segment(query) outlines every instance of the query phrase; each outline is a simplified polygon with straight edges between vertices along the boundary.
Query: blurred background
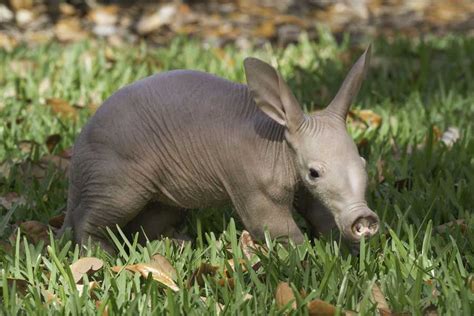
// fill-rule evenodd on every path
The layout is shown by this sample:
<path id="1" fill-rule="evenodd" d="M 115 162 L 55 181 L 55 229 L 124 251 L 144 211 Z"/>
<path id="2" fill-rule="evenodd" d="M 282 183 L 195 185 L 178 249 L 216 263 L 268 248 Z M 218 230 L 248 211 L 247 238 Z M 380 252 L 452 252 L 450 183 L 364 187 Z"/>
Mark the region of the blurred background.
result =
<path id="1" fill-rule="evenodd" d="M 281 47 L 294 42 L 303 34 L 311 39 L 318 38 L 318 28 L 326 28 L 339 40 L 349 33 L 351 42 L 365 42 L 368 38 L 379 37 L 390 38 L 400 35 L 416 37 L 428 34 L 443 35 L 454 32 L 469 36 L 474 35 L 474 1 L 470 0 L 257 0 L 178 0 L 172 1 L 84 0 L 1 0 L 0 5 L 0 47 L 9 50 L 22 43 L 29 45 L 41 44 L 52 40 L 66 43 L 80 41 L 88 38 L 105 40 L 113 46 L 144 41 L 152 45 L 167 45 L 174 37 L 193 37 L 213 47 L 221 47 L 231 43 L 242 49 L 263 45 L 268 42 Z"/>

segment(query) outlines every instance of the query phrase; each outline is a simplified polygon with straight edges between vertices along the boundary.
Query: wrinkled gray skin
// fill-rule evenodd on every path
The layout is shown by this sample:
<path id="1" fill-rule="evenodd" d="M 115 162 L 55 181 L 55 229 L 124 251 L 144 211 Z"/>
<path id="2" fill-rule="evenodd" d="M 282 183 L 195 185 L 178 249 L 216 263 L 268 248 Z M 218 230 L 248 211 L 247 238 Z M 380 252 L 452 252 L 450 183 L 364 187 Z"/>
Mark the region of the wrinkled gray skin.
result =
<path id="1" fill-rule="evenodd" d="M 255 58 L 247 58 L 244 63 L 248 85 L 234 83 L 202 72 L 179 70 L 155 75 L 120 89 L 103 104 L 83 129 L 76 142 L 71 163 L 67 213 L 62 232 L 68 227 L 72 227 L 76 242 L 83 243 L 90 237 L 108 250 L 113 250 L 105 237 L 103 227 L 120 225 L 127 233 L 143 231 L 149 239 L 158 238 L 182 219 L 186 210 L 232 204 L 246 227 L 255 238 L 263 238 L 265 227 L 273 237 L 287 236 L 297 243 L 303 241 L 303 235 L 293 219 L 292 213 L 297 210 L 307 219 L 315 231 L 324 232 L 336 225 L 349 242 L 356 243 L 364 236 L 372 236 L 378 229 L 378 216 L 367 207 L 365 196 L 367 177 L 364 162 L 346 129 L 345 120 L 350 104 L 358 91 L 367 69 L 370 52 L 368 49 L 354 65 L 336 96 L 326 109 L 311 115 L 304 114 L 299 104 L 278 72 L 269 65 Z"/>

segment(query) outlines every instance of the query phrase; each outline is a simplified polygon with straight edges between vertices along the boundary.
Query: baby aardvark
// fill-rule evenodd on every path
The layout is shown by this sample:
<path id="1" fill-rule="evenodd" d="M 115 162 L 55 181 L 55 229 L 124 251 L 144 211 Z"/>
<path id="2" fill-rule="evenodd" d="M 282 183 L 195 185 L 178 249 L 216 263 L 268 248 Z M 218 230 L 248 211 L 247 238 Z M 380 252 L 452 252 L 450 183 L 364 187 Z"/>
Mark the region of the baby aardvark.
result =
<path id="1" fill-rule="evenodd" d="M 176 70 L 149 77 L 121 89 L 105 101 L 81 132 L 75 144 L 71 163 L 67 213 L 63 228 L 72 227 L 76 242 L 85 242 L 90 237 L 108 250 L 113 250 L 106 237 L 104 228 L 118 225 L 128 232 L 145 232 L 149 239 L 157 238 L 183 218 L 186 210 L 232 204 L 247 229 L 256 238 L 263 238 L 265 227 L 273 237 L 286 236 L 298 243 L 303 240 L 303 235 L 293 219 L 292 212 L 299 211 L 317 233 L 337 226 L 345 238 L 355 244 L 364 236 L 370 236 L 378 232 L 379 218 L 367 205 L 365 198 L 367 179 L 365 164 L 346 129 L 345 120 L 350 106 L 360 87 L 369 65 L 370 46 L 353 66 L 332 102 L 323 110 L 311 115 L 305 114 L 280 74 L 271 66 L 255 58 L 247 58 L 244 62 L 248 85 L 234 83 L 206 73 L 187 70 Z"/>

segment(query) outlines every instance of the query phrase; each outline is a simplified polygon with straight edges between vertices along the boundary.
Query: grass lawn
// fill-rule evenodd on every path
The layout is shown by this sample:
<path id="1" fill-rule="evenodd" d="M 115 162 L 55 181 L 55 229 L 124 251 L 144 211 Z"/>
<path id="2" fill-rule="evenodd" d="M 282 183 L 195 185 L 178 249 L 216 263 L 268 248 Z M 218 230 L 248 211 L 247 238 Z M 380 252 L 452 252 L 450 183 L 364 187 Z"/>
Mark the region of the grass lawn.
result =
<path id="1" fill-rule="evenodd" d="M 218 314 L 221 308 L 227 314 L 283 314 L 293 310 L 291 302 L 282 307 L 275 294 L 279 281 L 289 282 L 295 293 L 297 314 L 308 313 L 307 302 L 319 299 L 336 306 L 336 313 L 343 315 L 347 310 L 373 315 L 382 302 L 372 297 L 378 285 L 392 312 L 416 315 L 437 311 L 439 315 L 472 315 L 474 311 L 474 279 L 470 278 L 474 265 L 474 219 L 471 215 L 474 203 L 474 38 L 454 37 L 375 41 L 370 72 L 355 105 L 349 128 L 367 162 L 369 177 L 368 202 L 381 218 L 381 232 L 367 243 L 361 243 L 360 256 L 353 256 L 335 234 L 297 246 L 285 247 L 268 238 L 257 253 L 247 258 L 238 242 L 243 228 L 229 210 L 200 210 L 190 214 L 187 233 L 193 236 L 193 244 L 179 245 L 168 240 L 154 241 L 142 247 L 131 241 L 123 242 L 120 235 L 115 236 L 119 253 L 111 256 L 92 246 L 82 250 L 65 238 L 59 240 L 24 225 L 20 234 L 14 228 L 27 220 L 46 222 L 65 208 L 68 182 L 59 169 L 45 163 L 72 145 L 75 137 L 96 106 L 120 87 L 151 74 L 177 68 L 204 70 L 232 80 L 244 81 L 242 59 L 250 55 L 261 57 L 277 65 L 308 112 L 321 107 L 330 101 L 349 67 L 362 50 L 350 46 L 346 40 L 339 44 L 328 34 L 322 33 L 318 43 L 302 39 L 299 44 L 282 49 L 267 47 L 254 51 L 240 51 L 235 48 L 215 49 L 177 38 L 168 48 L 134 47 L 112 48 L 100 43 L 87 42 L 65 46 L 50 44 L 34 48 L 19 47 L 10 52 L 0 51 L 0 197 L 4 198 L 0 211 L 0 311 L 4 314 L 162 314 Z M 156 252 L 166 257 L 176 270 L 176 292 L 153 278 L 111 267 L 149 262 Z M 82 282 L 88 286 L 78 289 L 68 266 L 85 255 L 100 258 L 104 263 L 103 267 Z M 453 146 L 446 146 L 439 138 L 451 125 L 459 129 L 461 137 Z M 232 269 L 229 264 L 243 259 L 245 263 Z"/>

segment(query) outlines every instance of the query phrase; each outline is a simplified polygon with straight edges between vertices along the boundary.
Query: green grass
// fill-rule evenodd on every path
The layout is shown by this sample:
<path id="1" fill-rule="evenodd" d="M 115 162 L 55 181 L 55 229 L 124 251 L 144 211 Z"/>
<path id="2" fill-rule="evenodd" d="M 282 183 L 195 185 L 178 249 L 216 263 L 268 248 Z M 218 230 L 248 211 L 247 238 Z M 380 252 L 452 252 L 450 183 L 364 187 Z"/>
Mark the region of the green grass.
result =
<path id="1" fill-rule="evenodd" d="M 194 244 L 181 247 L 166 240 L 152 242 L 143 247 L 133 243 L 112 257 L 92 246 L 82 252 L 66 239 L 58 240 L 52 238 L 50 247 L 27 242 L 24 235 L 13 235 L 12 251 L 0 250 L 0 311 L 5 314 L 98 314 L 107 306 L 109 314 L 190 314 L 217 313 L 215 302 L 223 303 L 227 314 L 279 314 L 274 295 L 278 281 L 290 281 L 296 290 L 304 288 L 308 294 L 307 298 L 298 297 L 298 313 L 306 313 L 304 302 L 318 298 L 336 305 L 340 311 L 347 309 L 373 315 L 376 308 L 370 296 L 373 282 L 379 283 L 392 311 L 421 315 L 428 306 L 435 306 L 440 315 L 471 315 L 474 311 L 474 295 L 467 283 L 474 266 L 474 219 L 471 215 L 474 203 L 474 141 L 473 137 L 474 101 L 474 39 L 457 36 L 419 40 L 397 39 L 390 42 L 375 40 L 371 70 L 354 107 L 372 110 L 383 117 L 379 128 L 362 129 L 351 125 L 350 130 L 357 143 L 361 143 L 360 153 L 367 159 L 370 182 L 368 193 L 369 204 L 379 215 L 383 224 L 380 233 L 367 244 L 362 244 L 360 257 L 353 257 L 338 239 L 328 236 L 314 242 L 287 248 L 267 238 L 268 253 L 258 253 L 261 268 L 244 272 L 239 269 L 233 274 L 235 289 L 217 286 L 214 278 L 207 279 L 204 287 L 186 285 L 194 270 L 203 262 L 223 266 L 228 259 L 243 257 L 236 243 L 243 226 L 230 220 L 230 210 L 200 210 L 190 215 L 188 231 L 196 238 Z M 59 133 L 63 138 L 53 153 L 69 148 L 91 112 L 80 109 L 77 120 L 63 118 L 51 112 L 44 100 L 51 97 L 61 98 L 72 104 L 99 103 L 120 87 L 150 74 L 176 68 L 201 69 L 235 81 L 244 81 L 242 62 L 245 56 L 254 55 L 276 63 L 307 111 L 326 105 L 337 88 L 351 63 L 362 50 L 352 48 L 347 40 L 339 45 L 329 34 L 323 33 L 318 43 L 303 38 L 300 43 L 282 50 L 265 47 L 256 51 L 239 51 L 231 46 L 223 50 L 208 49 L 195 42 L 177 39 L 168 48 L 134 47 L 112 49 L 112 54 L 102 43 L 84 43 L 63 47 L 53 43 L 35 48 L 19 47 L 10 52 L 0 51 L 0 159 L 2 166 L 13 165 L 8 172 L 0 167 L 0 196 L 13 191 L 24 197 L 27 203 L 8 211 L 0 206 L 0 237 L 5 241 L 12 232 L 14 223 L 29 220 L 47 221 L 62 210 L 66 204 L 67 182 L 62 174 L 52 167 L 41 180 L 31 178 L 28 170 L 21 169 L 25 161 L 35 162 L 48 152 L 44 141 L 48 135 Z M 111 266 L 148 261 L 156 251 L 166 256 L 177 270 L 177 282 L 181 290 L 175 294 L 155 281 L 125 272 L 117 274 L 109 270 Z M 73 262 L 85 255 L 103 258 L 106 266 L 90 278 L 98 281 L 99 287 L 92 293 L 76 291 L 67 268 Z M 461 138 L 451 149 L 434 140 L 433 126 L 442 131 L 454 125 L 461 130 Z M 437 225 L 464 218 L 467 229 L 455 228 L 437 234 Z M 7 277 L 28 281 L 26 293 L 8 284 Z M 23 151 L 17 146 L 23 139 L 37 142 L 32 151 Z M 377 183 L 377 160 L 384 160 L 384 182 Z M 45 303 L 44 290 L 55 295 L 56 301 Z M 398 189 L 405 179 L 409 179 L 410 186 Z M 246 292 L 254 297 L 245 301 Z M 201 296 L 209 297 L 205 304 Z"/>

